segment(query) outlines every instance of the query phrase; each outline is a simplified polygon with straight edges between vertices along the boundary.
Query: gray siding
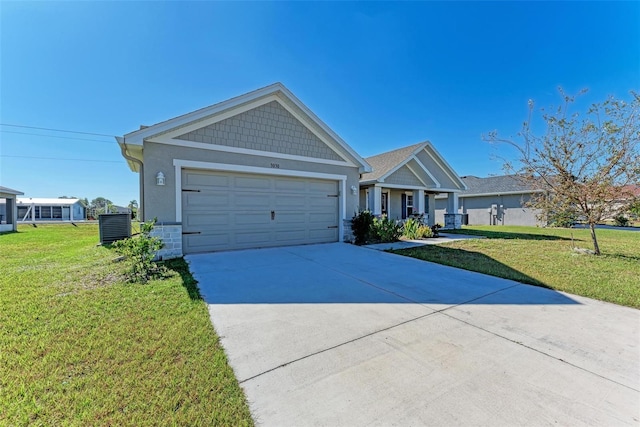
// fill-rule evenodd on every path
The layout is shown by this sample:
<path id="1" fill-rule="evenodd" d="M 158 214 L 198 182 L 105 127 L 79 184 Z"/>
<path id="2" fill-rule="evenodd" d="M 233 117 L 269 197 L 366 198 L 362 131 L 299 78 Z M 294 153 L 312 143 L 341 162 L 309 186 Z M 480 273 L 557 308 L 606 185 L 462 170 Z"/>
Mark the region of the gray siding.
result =
<path id="1" fill-rule="evenodd" d="M 145 142 L 144 185 L 145 196 L 144 205 L 144 214 L 146 219 L 157 217 L 159 222 L 176 222 L 175 193 L 175 186 L 176 180 L 173 159 L 186 160 L 270 168 L 272 163 L 278 163 L 281 170 L 292 170 L 343 175 L 347 175 L 346 192 L 346 216 L 350 219 L 357 210 L 359 199 L 358 195 L 353 195 L 349 189 L 352 185 L 358 187 L 359 173 L 357 167 L 342 166 L 292 160 L 278 158 L 276 153 L 273 157 L 252 156 L 241 154 L 174 146 L 163 144 Z M 164 172 L 166 179 L 166 186 L 156 186 L 155 177 L 159 171 Z"/>
<path id="2" fill-rule="evenodd" d="M 248 149 L 340 161 L 344 160 L 275 100 L 269 103 L 205 127 L 177 137 L 179 139 L 196 142 Z"/>
<path id="3" fill-rule="evenodd" d="M 416 156 L 425 167 L 435 178 L 441 184 L 441 188 L 456 189 L 460 187 L 460 184 L 456 183 L 452 179 L 448 177 L 443 168 L 436 163 L 432 157 L 424 150 L 417 154 Z"/>
<path id="4" fill-rule="evenodd" d="M 522 194 L 517 194 L 513 195 L 504 195 L 465 197 L 460 197 L 459 202 L 460 212 L 468 214 L 469 221 L 469 225 L 509 225 L 532 226 L 540 225 L 540 223 L 536 218 L 536 210 L 524 206 L 530 196 Z M 447 199 L 436 199 L 436 222 L 443 222 L 447 203 Z M 498 206 L 497 215 L 494 216 L 488 212 L 489 208 L 494 204 Z"/>
<path id="5" fill-rule="evenodd" d="M 389 176 L 385 179 L 385 183 L 403 185 L 415 186 L 424 187 L 424 185 L 414 174 L 407 166 L 403 166 Z"/>

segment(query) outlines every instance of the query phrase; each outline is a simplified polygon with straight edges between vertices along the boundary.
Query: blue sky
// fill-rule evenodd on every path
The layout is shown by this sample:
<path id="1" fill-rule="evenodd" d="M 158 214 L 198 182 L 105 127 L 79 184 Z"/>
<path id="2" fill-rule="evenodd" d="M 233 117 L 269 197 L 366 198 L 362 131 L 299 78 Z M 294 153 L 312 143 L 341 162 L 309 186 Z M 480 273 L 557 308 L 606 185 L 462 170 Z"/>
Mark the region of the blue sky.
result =
<path id="1" fill-rule="evenodd" d="M 0 185 L 24 191 L 26 197 L 55 197 L 64 195 L 93 198 L 102 196 L 124 205 L 138 197 L 138 176 L 127 168 L 113 137 L 66 133 L 5 126 L 11 124 L 117 136 L 235 96 L 280 81 L 364 157 L 429 139 L 460 175 L 486 176 L 503 172 L 495 155 L 510 157 L 510 152 L 482 141 L 481 135 L 495 129 L 506 135 L 516 134 L 527 113 L 527 101 L 533 98 L 540 107 L 559 103 L 558 85 L 570 93 L 589 88 L 581 104 L 602 101 L 609 95 L 629 99 L 629 90 L 640 90 L 640 2 L 592 2 L 429 2 L 375 3 L 353 2 L 0 2 L 0 124 Z"/>

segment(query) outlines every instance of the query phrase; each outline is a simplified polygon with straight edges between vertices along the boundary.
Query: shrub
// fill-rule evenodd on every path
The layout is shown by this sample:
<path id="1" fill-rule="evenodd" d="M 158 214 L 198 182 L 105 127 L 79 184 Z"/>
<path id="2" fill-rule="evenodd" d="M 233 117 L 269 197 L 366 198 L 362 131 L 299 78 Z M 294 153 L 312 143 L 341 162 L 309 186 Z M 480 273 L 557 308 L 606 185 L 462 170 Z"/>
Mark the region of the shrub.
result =
<path id="1" fill-rule="evenodd" d="M 411 218 L 406 220 L 403 226 L 403 233 L 402 231 L 403 236 L 409 239 L 418 239 L 422 237 L 419 232 L 420 224 L 417 220 Z"/>
<path id="2" fill-rule="evenodd" d="M 616 226 L 623 227 L 625 227 L 629 225 L 629 219 L 624 216 L 625 215 L 620 214 L 618 215 L 617 215 L 613 218 L 615 227 Z"/>
<path id="3" fill-rule="evenodd" d="M 353 216 L 352 221 L 351 228 L 353 232 L 355 240 L 355 244 L 360 245 L 367 243 L 370 240 L 372 232 L 372 227 L 374 218 L 373 214 L 369 211 L 362 211 Z"/>
<path id="4" fill-rule="evenodd" d="M 430 229 L 432 234 L 433 235 L 429 237 L 438 237 L 439 235 L 439 231 L 442 227 L 442 225 L 438 224 L 434 224 L 434 225 L 430 227 Z"/>
<path id="5" fill-rule="evenodd" d="M 418 233 L 421 237 L 422 238 L 430 238 L 434 237 L 434 232 L 433 234 L 432 228 L 426 225 L 421 225 L 418 229 Z"/>
<path id="6" fill-rule="evenodd" d="M 163 244 L 160 238 L 150 236 L 157 219 L 155 218 L 140 225 L 140 235 L 115 242 L 112 246 L 116 252 L 124 256 L 127 260 L 129 264 L 127 275 L 130 282 L 136 282 L 145 283 L 150 279 L 161 273 L 161 268 L 153 261 L 156 255 L 156 252 L 162 248 Z"/>
<path id="7" fill-rule="evenodd" d="M 374 218 L 372 226 L 372 234 L 374 239 L 383 243 L 392 242 L 397 241 L 402 234 L 402 229 L 400 225 L 395 221 L 384 216 L 381 218 Z"/>

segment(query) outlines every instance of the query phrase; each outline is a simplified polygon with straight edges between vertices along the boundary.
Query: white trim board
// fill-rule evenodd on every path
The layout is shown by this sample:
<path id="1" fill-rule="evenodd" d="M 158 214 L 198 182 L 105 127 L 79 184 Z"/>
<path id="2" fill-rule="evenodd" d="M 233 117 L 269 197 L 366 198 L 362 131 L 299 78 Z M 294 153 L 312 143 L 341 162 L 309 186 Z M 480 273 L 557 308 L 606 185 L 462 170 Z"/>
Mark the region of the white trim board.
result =
<path id="1" fill-rule="evenodd" d="M 341 243 L 344 239 L 344 227 L 343 223 L 346 218 L 346 187 L 347 175 L 332 174 L 294 170 L 269 168 L 229 164 L 195 161 L 179 159 L 173 159 L 173 163 L 175 170 L 175 189 L 176 187 L 175 199 L 176 213 L 175 211 L 176 222 L 182 223 L 182 187 L 181 180 L 183 168 L 188 168 L 215 171 L 220 171 L 244 173 L 265 175 L 323 179 L 340 182 L 339 213 L 341 217 L 338 224 L 339 230 L 339 240 Z"/>
<path id="2" fill-rule="evenodd" d="M 205 143 L 196 142 L 192 141 L 167 139 L 162 137 L 148 139 L 149 142 L 197 149 L 226 152 L 230 153 L 239 154 L 290 160 L 341 166 L 346 166 L 355 167 L 356 165 L 349 161 L 342 161 L 309 157 L 287 154 L 234 147 Z"/>

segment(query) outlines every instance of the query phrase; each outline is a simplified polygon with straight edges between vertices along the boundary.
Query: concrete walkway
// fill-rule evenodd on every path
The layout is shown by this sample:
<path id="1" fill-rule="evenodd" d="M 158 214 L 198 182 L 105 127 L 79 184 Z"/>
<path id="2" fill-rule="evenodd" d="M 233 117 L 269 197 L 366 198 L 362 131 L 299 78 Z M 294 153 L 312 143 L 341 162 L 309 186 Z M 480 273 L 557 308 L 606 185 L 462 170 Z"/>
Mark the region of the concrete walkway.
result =
<path id="1" fill-rule="evenodd" d="M 440 233 L 439 237 L 435 238 L 422 239 L 418 240 L 403 240 L 394 242 L 365 245 L 366 248 L 378 250 L 392 250 L 405 249 L 424 246 L 427 245 L 434 245 L 469 239 L 484 239 L 484 236 L 453 234 Z"/>
<path id="2" fill-rule="evenodd" d="M 237 377 L 245 391 L 255 420 L 260 425 L 287 426 L 324 425 L 338 426 L 379 425 L 638 425 L 640 421 L 640 311 L 352 245 L 330 244 L 194 255 L 186 257 L 208 305 L 211 318 Z"/>

